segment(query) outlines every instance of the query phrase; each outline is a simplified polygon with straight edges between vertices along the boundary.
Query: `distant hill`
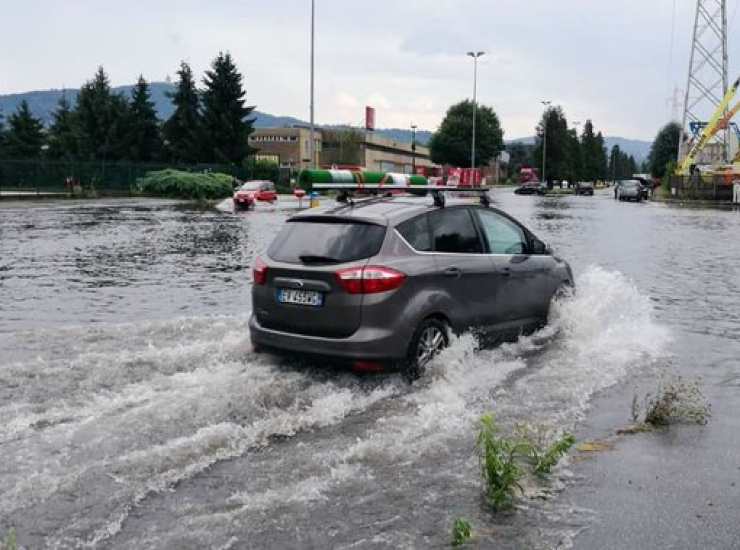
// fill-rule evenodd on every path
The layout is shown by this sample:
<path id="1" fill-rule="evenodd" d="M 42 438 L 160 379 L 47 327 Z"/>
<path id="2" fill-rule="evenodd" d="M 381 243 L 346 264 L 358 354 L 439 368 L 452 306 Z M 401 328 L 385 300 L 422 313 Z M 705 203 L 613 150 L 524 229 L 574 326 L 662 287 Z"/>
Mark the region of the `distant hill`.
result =
<path id="1" fill-rule="evenodd" d="M 60 99 L 64 94 L 73 105 L 76 101 L 79 90 L 75 89 L 36 91 L 5 95 L 0 95 L 0 113 L 6 117 L 16 111 L 21 102 L 25 99 L 34 115 L 39 118 L 48 126 L 52 121 L 52 114 L 55 110 Z M 160 119 L 165 120 L 170 117 L 174 109 L 171 101 L 166 94 L 174 90 L 174 85 L 166 82 L 152 82 L 150 86 L 152 99 Z M 281 127 L 297 125 L 308 126 L 309 122 L 290 116 L 279 116 L 255 110 L 252 115 L 255 120 L 254 126 L 258 128 Z M 410 129 L 390 128 L 392 129 L 377 129 L 377 133 L 399 142 L 412 142 L 412 134 Z M 417 143 L 424 145 L 428 143 L 432 133 L 425 130 L 418 130 L 416 135 Z M 113 87 L 114 92 L 130 97 L 133 85 Z M 327 125 L 325 126 L 338 128 L 345 125 Z"/>
<path id="2" fill-rule="evenodd" d="M 627 154 L 633 156 L 638 164 L 648 157 L 652 143 L 647 141 L 630 139 L 619 137 L 605 137 L 605 144 L 608 151 L 615 145 L 619 145 L 620 149 Z M 521 143 L 529 145 L 533 145 L 535 141 L 535 136 L 530 137 L 520 138 L 511 140 L 507 140 L 507 143 Z"/>
<path id="3" fill-rule="evenodd" d="M 31 111 L 47 125 L 51 123 L 53 110 L 55 110 L 59 100 L 65 93 L 71 104 L 77 101 L 78 89 L 68 89 L 66 90 L 55 90 L 35 91 L 16 94 L 0 95 L 0 113 L 6 117 L 15 111 L 24 99 L 28 102 Z M 605 142 L 608 149 L 616 144 L 625 152 L 633 156 L 639 164 L 647 158 L 651 146 L 650 142 L 619 137 L 606 137 Z M 174 84 L 163 82 L 154 82 L 150 84 L 152 98 L 160 119 L 165 120 L 171 115 L 174 109 L 166 93 L 174 90 Z M 281 127 L 297 125 L 308 126 L 308 122 L 291 116 L 279 116 L 255 110 L 253 114 L 255 121 L 254 126 L 258 128 Z M 410 143 L 412 139 L 411 129 L 389 128 L 376 130 L 376 133 L 398 142 Z M 417 144 L 427 145 L 433 132 L 425 130 L 417 130 L 416 134 Z M 130 96 L 133 85 L 114 87 L 114 92 Z M 534 144 L 534 137 L 507 140 L 507 143 L 521 142 L 527 144 Z M 341 128 L 347 125 L 324 125 L 329 128 Z"/>

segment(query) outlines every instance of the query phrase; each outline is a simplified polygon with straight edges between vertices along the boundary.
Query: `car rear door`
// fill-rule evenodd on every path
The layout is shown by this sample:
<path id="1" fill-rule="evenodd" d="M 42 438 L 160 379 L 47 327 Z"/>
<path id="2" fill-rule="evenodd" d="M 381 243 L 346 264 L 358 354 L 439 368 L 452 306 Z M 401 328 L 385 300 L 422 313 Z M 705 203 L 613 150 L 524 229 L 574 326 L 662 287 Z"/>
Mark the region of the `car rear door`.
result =
<path id="1" fill-rule="evenodd" d="M 487 257 L 491 260 L 500 282 L 493 306 L 498 311 L 497 315 L 501 328 L 521 328 L 539 323 L 546 317 L 550 299 L 553 293 L 551 273 L 553 258 L 548 255 L 532 254 L 528 236 L 524 228 L 512 219 L 497 211 L 481 207 L 475 209 L 476 217 L 485 239 Z"/>
<path id="2" fill-rule="evenodd" d="M 457 307 L 453 321 L 457 324 L 455 328 L 461 330 L 472 327 L 484 327 L 496 323 L 495 310 L 492 306 L 497 290 L 498 278 L 492 271 L 491 261 L 484 253 L 484 245 L 469 206 L 441 208 L 428 214 L 428 218 L 437 269 L 437 282 L 452 298 Z"/>

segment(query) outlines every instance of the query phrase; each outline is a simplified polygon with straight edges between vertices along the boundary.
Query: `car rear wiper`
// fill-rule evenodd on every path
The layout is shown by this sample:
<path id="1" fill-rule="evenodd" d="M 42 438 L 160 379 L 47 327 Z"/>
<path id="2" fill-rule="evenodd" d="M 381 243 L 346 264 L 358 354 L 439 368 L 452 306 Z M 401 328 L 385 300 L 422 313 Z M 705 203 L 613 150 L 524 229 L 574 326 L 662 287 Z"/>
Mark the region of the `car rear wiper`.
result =
<path id="1" fill-rule="evenodd" d="M 315 263 L 341 263 L 341 260 L 332 257 L 317 255 L 300 255 L 299 258 L 304 264 Z"/>

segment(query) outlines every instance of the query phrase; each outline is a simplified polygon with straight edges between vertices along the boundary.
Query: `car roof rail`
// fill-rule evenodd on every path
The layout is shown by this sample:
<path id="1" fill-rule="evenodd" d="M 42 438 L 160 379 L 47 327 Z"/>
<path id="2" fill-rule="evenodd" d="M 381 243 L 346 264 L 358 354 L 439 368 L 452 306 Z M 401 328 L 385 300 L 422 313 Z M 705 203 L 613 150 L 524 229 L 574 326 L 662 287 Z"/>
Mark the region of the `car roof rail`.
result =
<path id="1" fill-rule="evenodd" d="M 445 192 L 472 192 L 480 195 L 480 203 L 485 207 L 490 207 L 491 199 L 488 193 L 491 187 L 485 186 L 474 187 L 466 186 L 454 186 L 387 184 L 335 183 L 317 183 L 312 186 L 313 190 L 330 191 L 328 190 L 338 191 L 337 201 L 353 205 L 353 193 L 358 192 L 370 193 L 376 195 L 380 193 L 387 193 L 393 191 L 404 191 L 408 192 L 421 191 L 430 192 L 434 200 L 434 205 L 441 208 L 445 207 Z"/>

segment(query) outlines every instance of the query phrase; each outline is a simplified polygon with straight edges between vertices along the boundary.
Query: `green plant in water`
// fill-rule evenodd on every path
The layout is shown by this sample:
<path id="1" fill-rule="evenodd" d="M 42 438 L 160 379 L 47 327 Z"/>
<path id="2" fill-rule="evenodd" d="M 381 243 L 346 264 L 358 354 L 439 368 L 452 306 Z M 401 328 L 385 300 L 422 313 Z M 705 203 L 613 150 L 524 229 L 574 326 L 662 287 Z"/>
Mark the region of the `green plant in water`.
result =
<path id="1" fill-rule="evenodd" d="M 575 443 L 576 441 L 575 437 L 571 434 L 566 433 L 554 442 L 542 452 L 537 452 L 535 459 L 534 470 L 539 475 L 550 474 L 552 469 L 558 462 L 562 456 L 564 456 Z"/>
<path id="2" fill-rule="evenodd" d="M 4 540 L 0 545 L 0 550 L 17 550 L 17 546 L 16 533 L 14 528 L 11 528 Z"/>
<path id="3" fill-rule="evenodd" d="M 545 426 L 526 424 L 520 424 L 515 427 L 515 432 L 527 452 L 527 458 L 535 474 L 542 476 L 550 474 L 552 469 L 577 441 L 572 434 L 565 433 L 553 440 L 552 431 Z"/>
<path id="4" fill-rule="evenodd" d="M 452 533 L 452 546 L 460 546 L 466 543 L 472 536 L 472 528 L 470 523 L 463 518 L 456 518 L 453 524 Z"/>
<path id="5" fill-rule="evenodd" d="M 493 415 L 488 414 L 481 417 L 477 441 L 477 448 L 482 477 L 486 487 L 486 495 L 491 506 L 496 510 L 510 508 L 513 504 L 513 498 L 516 490 L 523 491 L 519 482 L 524 473 L 518 463 L 518 459 L 528 454 L 530 446 L 499 436 L 499 429 L 495 422 Z"/>

